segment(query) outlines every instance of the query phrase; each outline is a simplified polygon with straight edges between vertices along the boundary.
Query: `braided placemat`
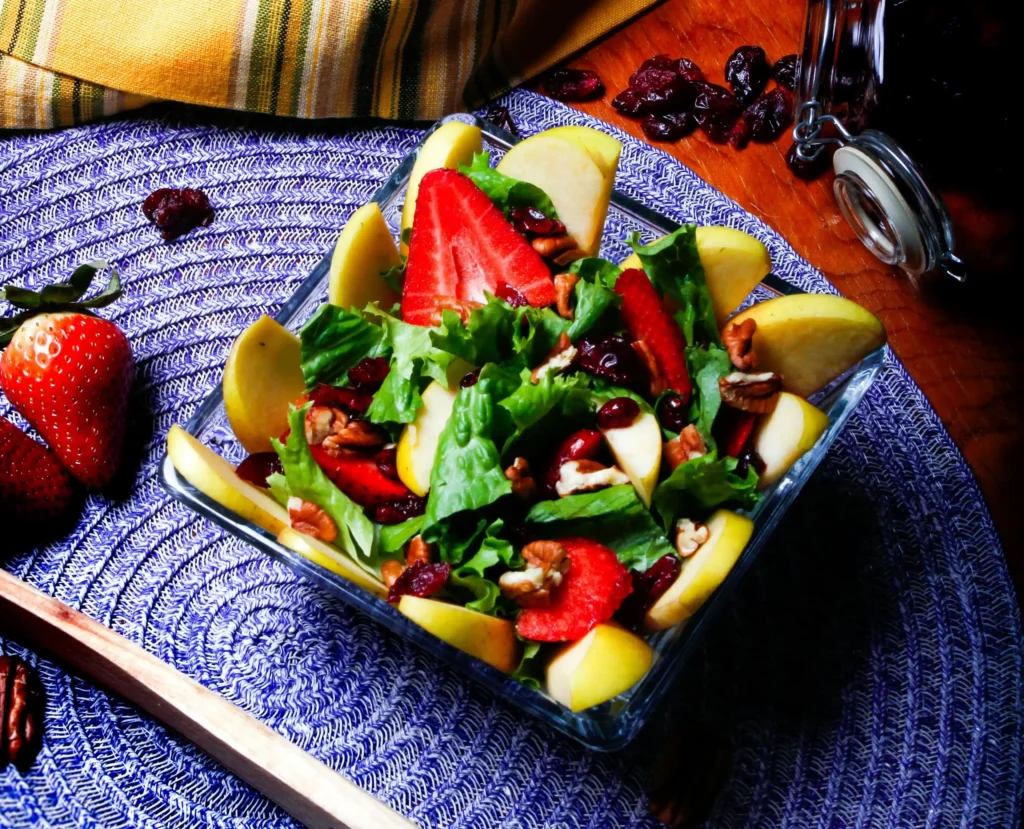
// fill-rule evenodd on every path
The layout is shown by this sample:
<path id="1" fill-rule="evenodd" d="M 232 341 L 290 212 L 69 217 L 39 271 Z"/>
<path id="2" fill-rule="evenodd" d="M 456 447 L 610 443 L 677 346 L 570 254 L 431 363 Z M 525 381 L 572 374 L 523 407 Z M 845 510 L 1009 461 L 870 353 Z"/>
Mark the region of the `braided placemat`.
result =
<path id="1" fill-rule="evenodd" d="M 920 392 L 894 358 L 708 638 L 673 707 L 625 753 L 601 756 L 557 736 L 171 500 L 158 483 L 157 465 L 169 425 L 184 422 L 217 382 L 233 336 L 262 312 L 274 313 L 331 245 L 348 214 L 372 195 L 422 133 L 390 126 L 285 123 L 184 108 L 164 108 L 85 128 L 0 138 L 0 279 L 35 285 L 67 276 L 78 262 L 104 257 L 122 268 L 128 293 L 108 314 L 130 335 L 138 366 L 132 434 L 142 461 L 129 495 L 119 499 L 93 495 L 71 537 L 41 549 L 6 556 L 3 566 L 120 632 L 253 713 L 425 827 L 653 827 L 645 792 L 669 722 L 689 721 L 731 744 L 731 768 L 707 823 L 715 827 L 955 827 L 1012 828 L 1019 818 L 1022 792 L 1022 643 L 1019 612 L 996 535 L 969 469 Z M 36 662 L 48 692 L 46 746 L 30 775 L 0 772 L 0 825 L 23 827 L 282 827 L 294 822 L 195 749 L 137 711 L 6 639 L 0 649 Z M 618 188 L 673 219 L 733 224 L 766 241 L 780 276 L 810 291 L 834 290 L 777 235 L 665 154 L 617 132 L 625 143 Z M 200 186 L 218 209 L 213 225 L 167 245 L 139 211 L 144 195 L 159 186 Z M 504 101 L 522 132 L 593 120 L 547 99 L 519 91 Z"/>

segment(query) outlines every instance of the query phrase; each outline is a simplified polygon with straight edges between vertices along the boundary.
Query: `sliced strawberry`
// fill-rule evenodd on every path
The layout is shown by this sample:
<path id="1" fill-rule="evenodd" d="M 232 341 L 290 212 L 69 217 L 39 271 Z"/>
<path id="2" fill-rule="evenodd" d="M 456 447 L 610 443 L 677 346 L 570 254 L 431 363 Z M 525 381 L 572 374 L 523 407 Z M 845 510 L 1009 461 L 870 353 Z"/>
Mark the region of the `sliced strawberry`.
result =
<path id="1" fill-rule="evenodd" d="M 692 389 L 685 358 L 685 338 L 672 316 L 665 308 L 657 291 L 642 269 L 630 269 L 623 272 L 616 282 L 615 289 L 623 298 L 622 312 L 628 332 L 634 341 L 643 340 L 654 355 L 670 388 L 688 400 Z"/>
<path id="2" fill-rule="evenodd" d="M 589 539 L 577 538 L 560 539 L 567 551 L 570 565 L 561 585 L 554 590 L 549 607 L 524 609 L 519 615 L 516 626 L 519 634 L 524 638 L 545 642 L 574 641 L 583 637 L 598 624 L 609 620 L 632 590 L 632 581 L 628 571 L 619 561 L 613 551 Z"/>
<path id="3" fill-rule="evenodd" d="M 60 521 L 70 515 L 75 499 L 71 477 L 52 452 L 44 446 L 24 433 L 8 420 L 0 416 L 0 519 L 5 523 L 5 533 L 27 529 L 37 530 L 44 525 Z"/>
<path id="4" fill-rule="evenodd" d="M 738 458 L 747 445 L 752 434 L 757 418 L 756 413 L 744 412 L 724 405 L 716 417 L 713 429 L 713 434 L 718 445 L 720 457 L 726 456 Z"/>
<path id="5" fill-rule="evenodd" d="M 373 457 L 356 454 L 334 457 L 326 452 L 321 446 L 309 446 L 315 462 L 322 468 L 330 480 L 346 495 L 362 507 L 376 507 L 408 496 L 412 494 L 404 484 L 384 474 Z"/>
<path id="6" fill-rule="evenodd" d="M 499 281 L 505 282 L 525 297 L 531 306 L 547 306 L 555 301 L 554 285 L 548 267 L 521 234 L 517 232 L 490 200 L 469 178 L 453 170 L 439 169 L 428 172 L 422 179 L 417 199 L 402 298 L 402 315 L 405 322 L 430 326 L 438 297 L 448 297 L 470 302 L 485 302 L 485 292 L 496 294 Z"/>

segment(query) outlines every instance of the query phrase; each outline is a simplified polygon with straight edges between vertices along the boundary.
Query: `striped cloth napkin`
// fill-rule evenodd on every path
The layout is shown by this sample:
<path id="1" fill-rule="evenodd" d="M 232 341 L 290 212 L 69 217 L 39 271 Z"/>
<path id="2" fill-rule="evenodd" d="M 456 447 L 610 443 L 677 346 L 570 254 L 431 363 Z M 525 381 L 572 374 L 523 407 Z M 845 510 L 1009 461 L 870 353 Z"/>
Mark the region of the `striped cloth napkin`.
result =
<path id="1" fill-rule="evenodd" d="M 162 99 L 307 118 L 370 116 L 392 119 L 430 119 L 475 106 L 541 72 L 652 4 L 657 0 L 0 0 L 0 128 L 44 128 L 74 124 Z"/>

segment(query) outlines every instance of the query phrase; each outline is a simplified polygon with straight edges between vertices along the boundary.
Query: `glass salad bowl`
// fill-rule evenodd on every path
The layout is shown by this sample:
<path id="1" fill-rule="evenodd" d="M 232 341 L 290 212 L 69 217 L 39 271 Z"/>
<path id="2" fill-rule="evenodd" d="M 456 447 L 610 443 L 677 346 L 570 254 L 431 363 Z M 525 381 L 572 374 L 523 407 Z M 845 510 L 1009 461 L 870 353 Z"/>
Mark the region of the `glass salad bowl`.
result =
<path id="1" fill-rule="evenodd" d="M 393 605 L 278 543 L 275 537 L 200 492 L 179 475 L 167 456 L 162 465 L 162 483 L 171 495 L 230 532 L 267 553 L 396 633 L 562 732 L 597 750 L 614 750 L 627 744 L 638 732 L 685 668 L 703 633 L 727 600 L 844 426 L 880 369 L 884 349 L 878 349 L 810 399 L 828 415 L 829 426 L 818 442 L 777 481 L 763 491 L 763 497 L 749 514 L 755 524 L 754 534 L 724 583 L 687 622 L 646 637 L 654 652 L 654 661 L 647 675 L 630 690 L 609 701 L 575 714 L 540 690 L 520 684 L 497 669 L 453 647 L 401 614 Z M 600 256 L 619 262 L 631 252 L 625 240 L 636 230 L 646 242 L 670 233 L 678 226 L 618 192 L 612 194 Z M 236 464 L 246 455 L 235 439 L 224 410 L 222 393 L 219 384 L 199 407 L 184 429 Z M 284 305 L 275 319 L 295 333 L 327 299 L 330 251 Z M 397 238 L 406 187 L 421 142 L 373 197 Z M 460 114 L 441 120 L 427 135 L 452 119 L 474 124 L 481 129 L 485 149 L 500 158 L 518 139 L 486 121 Z M 748 303 L 799 291 L 771 274 L 752 293 Z"/>

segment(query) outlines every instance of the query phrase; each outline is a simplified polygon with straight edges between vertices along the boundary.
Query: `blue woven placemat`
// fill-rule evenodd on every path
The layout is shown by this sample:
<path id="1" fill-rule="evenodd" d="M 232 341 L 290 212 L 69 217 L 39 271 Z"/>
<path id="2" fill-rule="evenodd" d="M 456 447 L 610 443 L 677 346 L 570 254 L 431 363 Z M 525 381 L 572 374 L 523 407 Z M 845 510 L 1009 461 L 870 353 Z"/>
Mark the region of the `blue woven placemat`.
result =
<path id="1" fill-rule="evenodd" d="M 346 217 L 373 194 L 421 134 L 390 126 L 290 125 L 206 111 L 170 107 L 61 133 L 0 137 L 0 281 L 38 283 L 64 277 L 81 261 L 104 257 L 122 268 L 128 293 L 109 313 L 130 335 L 138 366 L 136 403 L 152 412 L 134 427 L 146 451 L 131 495 L 120 502 L 93 495 L 78 529 L 59 544 L 6 558 L 2 566 L 105 623 L 250 711 L 425 827 L 650 827 L 645 790 L 662 731 L 652 728 L 626 754 L 597 755 L 549 732 L 170 499 L 158 485 L 157 465 L 169 425 L 184 422 L 216 383 L 233 336 L 262 312 L 273 313 L 332 244 Z M 714 827 L 962 827 L 1015 827 L 1022 795 L 1022 646 L 1020 617 L 999 544 L 975 482 L 929 404 L 891 357 L 882 376 L 717 625 L 679 696 L 677 713 L 730 741 L 733 763 L 707 824 Z M 295 823 L 196 749 L 138 712 L 7 639 L 0 649 L 36 661 L 48 691 L 47 744 L 31 774 L 0 773 L 0 825 L 21 827 L 284 827 Z M 780 275 L 810 291 L 834 290 L 779 237 L 665 154 L 620 133 L 625 145 L 617 186 L 672 219 L 733 224 L 766 241 Z M 213 225 L 166 245 L 139 212 L 143 196 L 159 186 L 202 186 L 218 209 Z M 522 132 L 593 120 L 549 100 L 520 91 L 505 100 Z"/>

